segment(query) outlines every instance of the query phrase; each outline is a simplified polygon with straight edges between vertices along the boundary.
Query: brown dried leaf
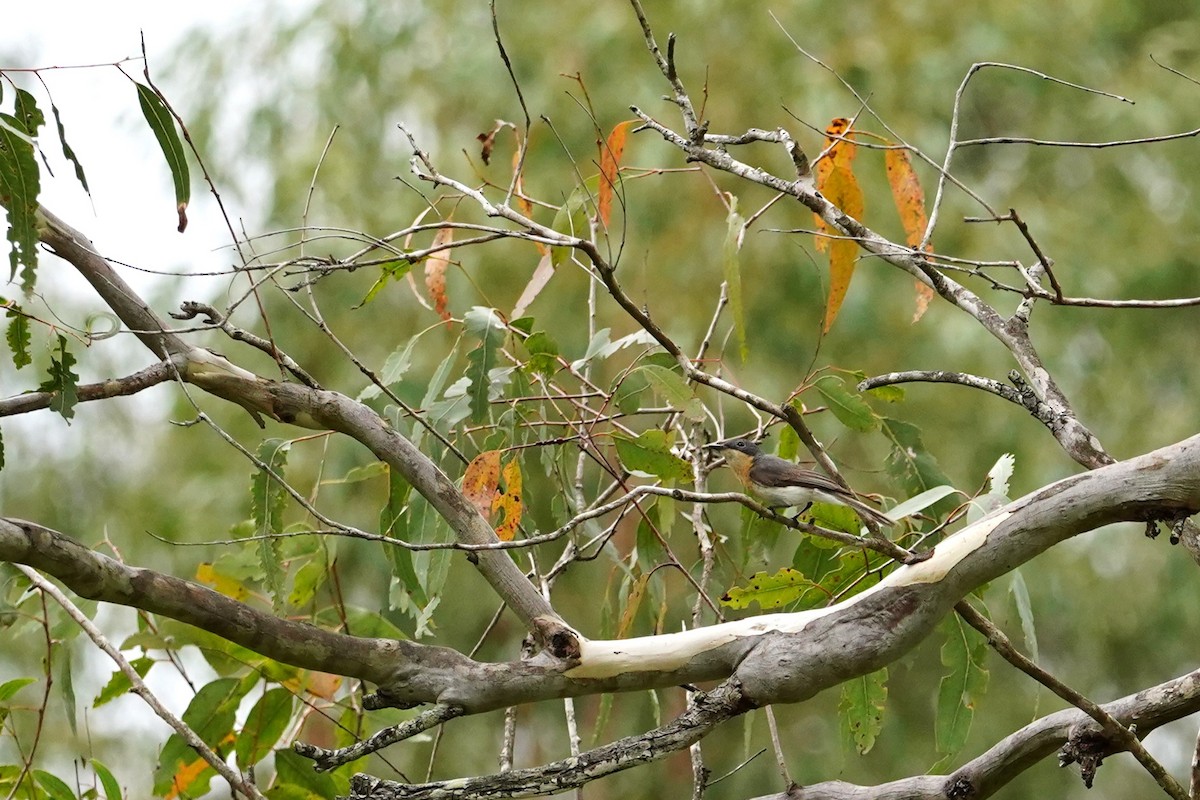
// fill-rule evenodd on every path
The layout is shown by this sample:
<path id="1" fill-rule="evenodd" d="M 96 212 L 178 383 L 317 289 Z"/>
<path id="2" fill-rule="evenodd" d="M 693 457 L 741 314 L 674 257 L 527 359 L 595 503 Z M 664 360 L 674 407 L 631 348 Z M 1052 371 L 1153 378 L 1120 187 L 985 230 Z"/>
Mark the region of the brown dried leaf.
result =
<path id="1" fill-rule="evenodd" d="M 614 127 L 601 151 L 600 158 L 600 178 L 598 204 L 599 217 L 603 226 L 607 228 L 609 224 L 611 213 L 612 198 L 618 175 L 620 162 L 629 129 L 637 120 L 628 120 L 618 124 Z"/>
<path id="2" fill-rule="evenodd" d="M 449 266 L 449 248 L 432 251 L 424 263 L 426 286 L 434 305 L 434 310 L 444 320 L 450 320 L 451 316 L 448 311 L 448 299 L 446 293 L 446 272 Z M 431 245 L 434 249 L 440 245 L 447 245 L 452 241 L 453 229 L 446 227 L 438 230 Z"/>

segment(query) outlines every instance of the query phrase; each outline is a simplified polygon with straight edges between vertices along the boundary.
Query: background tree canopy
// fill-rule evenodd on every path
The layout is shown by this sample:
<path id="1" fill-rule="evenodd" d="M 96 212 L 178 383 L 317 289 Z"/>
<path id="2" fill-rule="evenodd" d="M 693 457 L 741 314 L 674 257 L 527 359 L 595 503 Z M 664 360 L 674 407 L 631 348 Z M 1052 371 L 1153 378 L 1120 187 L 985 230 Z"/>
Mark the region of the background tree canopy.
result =
<path id="1" fill-rule="evenodd" d="M 523 116 L 483 3 L 264 4 L 231 28 L 186 35 L 169 63 L 151 64 L 156 82 L 182 117 L 251 254 L 275 263 L 298 254 L 343 259 L 362 247 L 345 230 L 383 236 L 417 221 L 432 194 L 412 177 L 403 122 L 441 170 L 470 185 L 508 186 Z M 1200 77 L 1200 21 L 1191 3 L 1087 2 L 1049 15 L 1032 7 L 980 8 L 945 1 L 872 3 L 850 15 L 809 3 L 771 11 L 717 0 L 677 8 L 647 4 L 659 41 L 673 30 L 680 76 L 716 132 L 787 128 L 814 158 L 831 118 L 859 116 L 862 104 L 798 44 L 851 84 L 895 133 L 939 161 L 944 153 L 954 93 L 973 62 L 1011 63 L 1133 100 L 1134 105 L 1005 69 L 978 73 L 963 98 L 959 139 L 1009 136 L 1097 143 L 1193 130 L 1195 85 L 1154 63 Z M 96 545 L 106 535 L 127 561 L 190 577 L 206 563 L 253 583 L 256 558 L 228 545 L 167 546 L 224 539 L 252 514 L 251 463 L 231 462 L 229 445 L 206 428 L 165 424 L 197 415 L 184 393 L 160 387 L 154 397 L 81 404 L 70 429 L 47 412 L 4 419 L 3 514 L 32 519 Z M 723 378 L 781 402 L 823 369 L 846 379 L 906 369 L 947 369 L 1005 380 L 1013 359 L 970 319 L 935 301 L 918 323 L 913 279 L 864 257 L 832 330 L 822 334 L 830 272 L 812 237 L 786 233 L 815 225 L 807 209 L 781 202 L 747 232 L 739 257 L 746 358 L 726 315 L 715 330 Z M 1130 147 L 1079 149 L 1012 144 L 962 149 L 953 174 L 998 210 L 1017 209 L 1073 296 L 1159 299 L 1200 295 L 1192 262 L 1200 226 L 1195 138 Z M 1194 567 L 1183 553 L 1115 527 L 1058 546 L 982 593 L 995 621 L 1017 638 L 1019 594 L 1028 588 L 1042 664 L 1090 698 L 1108 701 L 1196 667 L 1188 630 L 1191 595 Z M 535 0 L 498 9 L 498 27 L 532 121 L 522 179 L 536 221 L 562 231 L 560 211 L 599 170 L 598 142 L 639 108 L 672 126 L 678 117 L 629 7 L 578 10 Z M 725 277 L 731 203 L 745 219 L 771 199 L 770 190 L 689 163 L 656 133 L 628 135 L 609 242 L 625 292 L 690 353 L 700 345 Z M 1040 308 L 1031 317 L 1032 338 L 1079 415 L 1118 460 L 1195 434 L 1197 376 L 1181 359 L 1200 326 L 1195 308 L 1164 309 Z M 470 369 L 472 308 L 513 309 L 540 258 L 529 242 L 505 241 L 455 251 L 445 277 L 448 312 L 468 325 L 447 325 L 425 302 L 424 265 L 364 302 L 379 268 L 329 275 L 314 285 L 328 331 L 375 372 L 411 362 L 393 389 L 406 404 L 426 409 Z M 862 757 L 847 746 L 837 726 L 838 692 L 776 710 L 794 779 L 803 784 L 837 776 L 866 785 L 925 770 L 940 760 L 933 734 L 943 639 L 934 636 L 892 666 L 881 743 Z M 413 555 L 411 568 L 428 587 L 447 571 L 439 602 L 425 614 L 403 595 L 377 543 L 340 539 L 307 546 L 284 541 L 284 559 L 310 558 L 335 578 L 320 590 L 379 616 L 347 623 L 353 633 L 386 636 L 390 629 L 470 652 L 498 609 L 466 559 L 443 552 Z M 913 384 L 886 415 L 918 427 L 929 456 L 954 487 L 975 492 L 1004 452 L 1015 456 L 1011 498 L 1079 470 L 1039 422 L 1010 404 L 956 387 Z M 630 523 L 596 566 L 572 569 L 554 594 L 555 608 L 580 629 L 611 639 L 677 629 L 692 603 L 679 576 L 664 572 L 639 584 L 638 557 L 661 545 Z M 355 443 L 320 436 L 291 444 L 286 475 L 340 523 L 377 531 L 390 484 Z M 353 396 L 369 384 L 323 330 L 278 291 L 241 305 L 232 322 L 281 343 L 323 385 Z M 726 588 L 794 563 L 797 535 L 729 505 L 708 512 L 719 538 L 716 584 Z M 149 744 L 130 740 L 97 709 L 78 730 L 51 704 L 43 747 L 54 770 L 82 752 L 113 765 L 132 796 L 149 792 Z M 1060 702 L 996 661 L 958 760 L 970 757 Z M 1012 224 L 960 222 L 986 213 L 965 192 L 950 190 L 932 246 L 962 259 L 1029 261 L 1028 246 Z M 528 310 L 568 362 L 589 350 L 589 274 L 565 262 Z M 879 432 L 853 433 L 829 411 L 805 417 L 855 489 L 905 500 L 883 466 L 894 444 Z M 682 692 L 659 691 L 577 701 L 584 747 L 652 727 L 682 710 Z M 521 454 L 526 525 L 546 532 L 570 517 L 575 444 Z M 433 775 L 494 773 L 500 727 L 493 715 L 459 720 Z M 885 177 L 883 151 L 860 149 L 854 166 L 865 197 L 864 223 L 896 242 L 906 238 Z M 567 754 L 559 703 L 521 709 L 517 765 L 539 764 Z M 720 776 L 769 743 L 766 721 L 756 712 L 704 740 L 710 767 Z M 197 282 L 164 278 L 144 283 L 156 310 L 198 299 L 221 307 L 246 291 L 242 276 Z M 587 795 L 657 797 L 690 774 L 686 757 L 590 785 Z M 79 321 L 104 307 L 43 268 L 30 313 Z M 0 678 L 41 674 L 45 631 L 36 624 L 1 633 Z M 80 360 L 81 383 L 141 369 L 146 359 L 118 337 L 97 341 Z M 235 406 L 193 392 L 200 407 L 249 448 L 297 434 L 271 422 L 264 433 Z M 521 442 L 519 418 L 495 413 L 494 428 L 456 419 L 455 440 L 467 456 Z M 1015 779 L 999 796 L 1084 796 L 1078 781 L 1044 764 Z M 732 775 L 714 796 L 748 797 L 782 788 L 767 754 Z M 69 649 L 79 707 L 89 706 L 111 669 L 80 644 Z M 369 767 L 376 774 L 422 779 L 432 746 L 409 742 Z M 1149 792 L 1146 775 L 1124 756 L 1100 779 L 1107 798 Z M 1148 743 L 1177 773 L 1188 761 L 1195 736 L 1188 727 L 1166 728 Z M 512 660 L 523 630 L 507 615 L 476 657 Z M 703 396 L 730 436 L 759 422 L 741 403 Z M 615 339 L 638 332 L 632 319 L 601 295 L 593 324 Z M 0 762 L 21 763 L 14 742 L 41 722 L 13 713 L 0 740 Z M 633 349 L 595 363 L 593 379 L 607 389 L 635 364 Z M 449 199 L 426 221 L 489 222 L 472 201 Z M 745 158 L 778 174 L 793 174 L 782 148 L 760 143 Z M 239 349 L 236 362 L 263 376 L 280 377 L 269 355 Z M 687 541 L 682 505 L 655 512 L 663 531 Z M 455 477 L 464 469 L 432 435 L 415 439 Z M 1018 301 L 968 277 L 970 287 L 1008 314 Z M 37 384 L 6 361 L 1 374 L 11 396 Z M 198 685 L 221 668 L 183 651 Z M 412 715 L 394 708 L 367 716 L 369 731 Z M 189 271 L 167 251 L 142 268 Z M 156 152 L 136 181 L 164 180 Z M 570 426 L 540 426 L 532 438 L 570 437 Z M 918 162 L 917 172 L 931 197 L 937 172 Z M 486 160 L 479 138 L 505 121 Z M 38 376 L 52 363 L 49 349 L 33 352 Z M 209 333 L 204 345 L 228 353 L 235 345 Z M 292 505 L 283 524 L 315 523 Z M 810 390 L 800 398 L 811 411 L 828 400 Z M 133 631 L 132 613 L 117 611 L 112 624 Z M 734 489 L 730 477 L 716 472 L 710 490 Z M 890 135 L 865 114 L 857 129 Z M 38 84 L 4 72 L 32 93 Z"/>

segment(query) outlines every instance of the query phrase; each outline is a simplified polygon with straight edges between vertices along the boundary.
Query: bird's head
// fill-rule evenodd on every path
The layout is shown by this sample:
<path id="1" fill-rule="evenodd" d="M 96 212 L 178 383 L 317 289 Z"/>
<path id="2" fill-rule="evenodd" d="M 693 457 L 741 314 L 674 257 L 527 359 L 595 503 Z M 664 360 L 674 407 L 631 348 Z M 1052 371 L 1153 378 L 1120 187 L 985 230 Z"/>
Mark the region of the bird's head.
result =
<path id="1" fill-rule="evenodd" d="M 719 453 L 725 457 L 727 464 L 744 480 L 755 457 L 761 453 L 759 445 L 754 441 L 747 439 L 731 439 L 707 445 L 706 447 Z"/>

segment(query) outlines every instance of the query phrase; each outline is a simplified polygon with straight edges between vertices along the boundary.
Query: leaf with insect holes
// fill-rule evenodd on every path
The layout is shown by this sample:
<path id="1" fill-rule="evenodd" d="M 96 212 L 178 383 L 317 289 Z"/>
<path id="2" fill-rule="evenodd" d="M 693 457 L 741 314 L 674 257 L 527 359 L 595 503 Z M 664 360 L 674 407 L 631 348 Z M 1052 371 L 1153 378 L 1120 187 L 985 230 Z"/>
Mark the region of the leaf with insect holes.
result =
<path id="1" fill-rule="evenodd" d="M 165 102 L 153 89 L 140 83 L 135 83 L 142 112 L 158 143 L 168 164 L 174 184 L 177 207 L 178 225 L 177 230 L 182 233 L 186 228 L 188 223 L 186 211 L 190 198 L 190 176 L 184 148 L 173 117 Z"/>
<path id="2" fill-rule="evenodd" d="M 10 265 L 10 281 L 15 277 L 20 266 L 22 287 L 27 294 L 33 291 L 36 279 L 38 244 L 37 218 L 40 187 L 40 174 L 34 151 L 33 140 L 21 121 L 7 114 L 0 114 L 0 205 L 7 211 L 8 223 L 7 239 L 11 246 L 9 257 Z"/>
<path id="3" fill-rule="evenodd" d="M 851 742 L 860 755 L 864 755 L 871 750 L 882 728 L 882 718 L 886 700 L 888 670 L 884 669 L 855 678 L 842 685 L 839 713 L 845 739 Z"/>
<path id="4" fill-rule="evenodd" d="M 50 377 L 39 386 L 39 391 L 54 393 L 49 407 L 69 422 L 73 418 L 75 405 L 79 402 L 77 392 L 79 376 L 72 369 L 76 363 L 74 355 L 68 350 L 66 337 L 60 334 L 58 338 L 58 346 L 51 356 L 51 365 L 48 370 Z"/>
<path id="5" fill-rule="evenodd" d="M 492 500 L 491 511 L 494 515 L 498 511 L 503 511 L 503 518 L 495 529 L 498 538 L 502 541 L 510 541 L 514 539 L 523 514 L 522 485 L 522 475 L 518 460 L 514 458 L 503 466 L 504 489 Z"/>
<path id="6" fill-rule="evenodd" d="M 55 120 L 56 128 L 63 154 L 73 165 L 76 177 L 84 190 L 90 197 L 90 192 L 83 166 L 74 151 L 68 143 L 66 138 L 65 129 L 59 110 L 55 104 L 51 103 L 51 109 Z"/>
<path id="7" fill-rule="evenodd" d="M 691 481 L 692 477 L 691 465 L 671 452 L 672 436 L 664 431 L 653 429 L 644 432 L 635 438 L 614 433 L 613 438 L 620 461 L 631 472 L 658 477 L 667 480 Z"/>
<path id="8" fill-rule="evenodd" d="M 795 569 L 784 568 L 773 574 L 760 572 L 752 576 L 745 586 L 733 586 L 720 599 L 721 605 L 740 610 L 749 608 L 751 603 L 756 603 L 764 610 L 782 607 L 796 601 L 817 584 Z"/>
<path id="9" fill-rule="evenodd" d="M 984 667 L 988 650 L 986 640 L 957 615 L 949 615 L 942 626 L 946 639 L 941 650 L 941 662 L 950 671 L 942 677 L 938 693 L 935 726 L 935 739 L 938 752 L 948 759 L 958 752 L 966 742 L 977 706 L 988 685 L 989 673 Z"/>
<path id="10" fill-rule="evenodd" d="M 10 319 L 6 332 L 6 338 L 13 360 L 14 366 L 18 369 L 30 364 L 32 360 L 30 352 L 31 336 L 28 318 L 21 311 L 20 306 L 15 303 L 10 303 L 7 308 L 6 314 Z"/>

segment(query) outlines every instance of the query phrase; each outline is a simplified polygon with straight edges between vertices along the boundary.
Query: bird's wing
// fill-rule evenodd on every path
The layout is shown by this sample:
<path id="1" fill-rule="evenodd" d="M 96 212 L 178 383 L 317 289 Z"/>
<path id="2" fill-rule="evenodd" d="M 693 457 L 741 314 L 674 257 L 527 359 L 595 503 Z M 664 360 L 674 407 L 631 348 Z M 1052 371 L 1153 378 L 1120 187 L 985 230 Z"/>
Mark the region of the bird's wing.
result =
<path id="1" fill-rule="evenodd" d="M 842 486 L 826 476 L 815 471 L 806 469 L 776 456 L 760 455 L 754 462 L 749 472 L 750 481 L 768 487 L 802 486 L 816 489 L 840 496 L 854 496 Z"/>

